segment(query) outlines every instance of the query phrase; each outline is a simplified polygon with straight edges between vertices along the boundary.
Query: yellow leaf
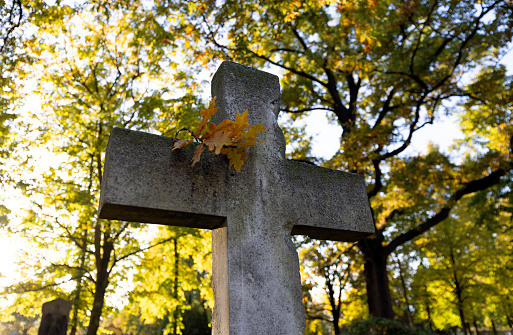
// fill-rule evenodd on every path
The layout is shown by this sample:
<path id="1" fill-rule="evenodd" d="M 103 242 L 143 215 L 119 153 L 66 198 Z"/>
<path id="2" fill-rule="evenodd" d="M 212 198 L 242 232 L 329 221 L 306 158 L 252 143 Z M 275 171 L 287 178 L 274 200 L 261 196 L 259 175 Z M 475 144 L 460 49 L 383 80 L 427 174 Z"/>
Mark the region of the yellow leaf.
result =
<path id="1" fill-rule="evenodd" d="M 247 120 L 248 113 L 247 110 L 241 115 L 238 111 L 237 113 L 235 122 L 233 122 L 233 129 L 230 135 L 232 138 L 236 137 L 239 133 L 240 132 L 250 126 Z"/>
<path id="2" fill-rule="evenodd" d="M 206 148 L 204 144 L 199 144 L 196 148 L 194 153 L 192 166 L 194 166 L 200 159 L 202 153 Z"/>
<path id="3" fill-rule="evenodd" d="M 244 152 L 242 148 L 234 149 L 236 148 L 231 148 L 227 150 L 226 154 L 229 160 L 229 166 L 233 166 L 238 174 L 239 173 L 240 173 L 242 165 L 245 163 L 248 153 Z"/>

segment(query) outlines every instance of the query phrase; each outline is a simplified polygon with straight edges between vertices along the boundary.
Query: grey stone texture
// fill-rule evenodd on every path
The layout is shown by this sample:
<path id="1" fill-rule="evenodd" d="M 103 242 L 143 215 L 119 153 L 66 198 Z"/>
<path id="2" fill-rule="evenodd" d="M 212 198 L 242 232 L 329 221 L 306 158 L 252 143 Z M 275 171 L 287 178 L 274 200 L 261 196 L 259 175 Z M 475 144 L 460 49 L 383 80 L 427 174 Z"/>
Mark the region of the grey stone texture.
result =
<path id="1" fill-rule="evenodd" d="M 40 326 L 38 331 L 38 335 L 66 335 L 67 329 L 69 318 L 69 314 L 72 307 L 71 303 L 65 300 L 59 298 L 45 303 L 44 303 L 42 307 L 42 316 Z"/>
<path id="2" fill-rule="evenodd" d="M 113 130 L 107 148 L 101 193 L 99 214 L 101 218 L 213 229 L 213 284 L 215 303 L 213 319 L 213 334 L 220 335 L 283 334 L 304 334 L 305 320 L 302 298 L 298 256 L 291 239 L 291 234 L 304 234 L 313 238 L 343 241 L 355 241 L 374 233 L 374 225 L 363 176 L 324 168 L 285 159 L 285 140 L 277 122 L 280 103 L 280 88 L 277 76 L 230 62 L 223 62 L 212 80 L 212 95 L 217 97 L 216 103 L 221 109 L 214 115 L 216 124 L 225 119 L 235 119 L 236 113 L 248 110 L 249 125 L 264 124 L 267 129 L 258 136 L 261 143 L 250 148 L 247 160 L 239 174 L 228 168 L 227 158 L 205 152 L 199 163 L 191 167 L 190 162 L 195 146 L 191 144 L 185 148 L 173 151 L 173 139 L 119 128 Z"/>

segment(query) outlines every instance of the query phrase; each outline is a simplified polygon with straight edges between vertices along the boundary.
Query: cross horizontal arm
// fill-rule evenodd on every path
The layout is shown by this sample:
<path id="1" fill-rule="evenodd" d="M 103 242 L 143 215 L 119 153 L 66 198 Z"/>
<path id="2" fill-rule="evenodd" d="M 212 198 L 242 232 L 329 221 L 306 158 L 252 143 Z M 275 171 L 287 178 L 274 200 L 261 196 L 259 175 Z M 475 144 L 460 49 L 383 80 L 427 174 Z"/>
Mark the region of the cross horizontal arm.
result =
<path id="1" fill-rule="evenodd" d="M 113 128 L 106 151 L 105 168 L 102 181 L 99 214 L 100 218 L 191 227 L 198 228 L 213 229 L 223 224 L 225 220 L 224 200 L 228 197 L 228 171 L 222 157 L 205 152 L 201 161 L 195 165 L 194 170 L 190 166 L 190 158 L 194 149 L 193 145 L 173 151 L 173 139 L 161 136 L 118 128 Z"/>
<path id="2" fill-rule="evenodd" d="M 288 185 L 284 196 L 287 200 L 290 221 L 293 225 L 292 234 L 307 235 L 312 238 L 326 240 L 346 241 L 348 242 L 355 241 L 375 233 L 374 223 L 367 196 L 364 177 L 361 175 L 324 168 L 296 161 L 285 161 L 285 172 L 287 180 L 284 184 Z"/>

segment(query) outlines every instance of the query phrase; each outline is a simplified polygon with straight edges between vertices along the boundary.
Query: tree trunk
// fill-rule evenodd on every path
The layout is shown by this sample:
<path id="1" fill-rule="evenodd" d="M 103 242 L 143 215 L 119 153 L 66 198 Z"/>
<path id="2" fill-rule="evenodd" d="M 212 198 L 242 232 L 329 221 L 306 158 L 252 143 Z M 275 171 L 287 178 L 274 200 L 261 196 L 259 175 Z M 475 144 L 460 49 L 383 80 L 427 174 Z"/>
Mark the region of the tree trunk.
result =
<path id="1" fill-rule="evenodd" d="M 179 261 L 179 257 L 177 243 L 177 238 L 175 238 L 174 240 L 173 238 L 174 254 L 174 263 L 175 261 L 174 267 L 175 265 L 174 274 L 173 297 L 177 302 L 178 300 L 178 291 Z M 173 313 L 173 328 L 172 333 L 173 335 L 177 335 L 178 327 L 178 317 L 179 307 L 179 303 L 175 308 L 174 312 Z"/>
<path id="2" fill-rule="evenodd" d="M 466 335 L 470 335 L 470 326 L 466 322 L 463 307 L 464 303 L 463 298 L 463 289 L 462 287 L 456 271 L 456 266 L 457 266 L 453 250 L 451 245 L 449 245 L 450 257 L 451 262 L 453 270 L 453 282 L 455 286 L 455 290 L 457 301 L 457 307 L 458 309 L 463 331 Z"/>
<path id="3" fill-rule="evenodd" d="M 82 269 L 85 267 L 86 253 L 84 250 L 81 250 L 80 261 L 80 275 L 77 281 L 77 285 L 75 291 L 75 296 L 72 303 L 73 305 L 73 317 L 71 320 L 71 326 L 70 335 L 76 335 L 77 330 L 78 326 L 78 313 L 80 306 L 81 295 L 82 287 L 82 283 L 84 274 Z M 84 233 L 82 240 L 82 245 L 85 247 L 87 244 L 87 232 Z"/>
<path id="4" fill-rule="evenodd" d="M 463 331 L 465 335 L 471 335 L 470 332 L 469 326 L 467 325 L 463 310 L 463 303 L 461 297 L 461 291 L 460 293 L 457 289 L 456 295 L 457 293 L 458 305 L 458 309 Z"/>
<path id="5" fill-rule="evenodd" d="M 110 234 L 107 232 L 103 234 L 103 247 L 101 244 L 101 239 L 100 237 L 102 233 L 100 224 L 98 224 L 95 230 L 95 253 L 97 273 L 94 296 L 93 307 L 91 311 L 91 315 L 86 335 L 96 335 L 98 330 L 103 309 L 106 290 L 109 282 L 109 264 L 111 255 L 114 248 L 113 243 L 111 240 Z"/>
<path id="6" fill-rule="evenodd" d="M 374 238 L 372 239 L 364 239 L 358 242 L 358 245 L 363 254 L 364 264 L 364 273 L 366 285 L 369 313 L 372 316 L 393 319 L 394 314 L 388 279 L 387 268 L 386 270 L 388 256 L 385 251 L 381 243 L 382 238 Z"/>
<path id="7" fill-rule="evenodd" d="M 328 289 L 328 297 L 332 310 L 332 322 L 334 330 L 334 335 L 340 335 L 340 329 L 339 325 L 340 315 L 340 311 L 338 307 L 337 309 L 337 303 L 335 300 L 335 294 L 333 286 L 333 284 L 330 280 L 328 276 L 325 275 L 326 284 Z"/>
<path id="8" fill-rule="evenodd" d="M 339 321 L 340 317 L 339 313 L 335 312 L 333 314 L 333 324 L 335 335 L 339 335 L 341 334 L 340 332 Z"/>
<path id="9" fill-rule="evenodd" d="M 491 320 L 493 332 L 494 335 L 498 335 L 498 333 L 494 322 L 493 319 Z"/>
<path id="10" fill-rule="evenodd" d="M 429 327 L 432 332 L 433 330 L 433 325 L 431 315 L 431 311 L 429 301 L 426 301 L 426 308 L 428 319 Z"/>
<path id="11" fill-rule="evenodd" d="M 71 326 L 70 335 L 76 335 L 77 330 L 78 326 L 78 313 L 80 301 L 82 286 L 82 275 L 77 281 L 77 286 L 75 290 L 75 296 L 73 300 L 73 316 L 71 320 Z"/>
<path id="12" fill-rule="evenodd" d="M 508 325 L 511 330 L 513 331 L 513 319 L 508 315 L 506 316 Z"/>
<path id="13" fill-rule="evenodd" d="M 396 263 L 399 269 L 400 280 L 402 287 L 404 297 L 406 306 L 405 312 L 408 320 L 408 323 L 409 327 L 413 328 L 413 322 L 410 310 L 409 308 L 410 304 L 408 297 L 408 293 L 403 273 L 402 267 L 399 260 L 396 260 Z"/>

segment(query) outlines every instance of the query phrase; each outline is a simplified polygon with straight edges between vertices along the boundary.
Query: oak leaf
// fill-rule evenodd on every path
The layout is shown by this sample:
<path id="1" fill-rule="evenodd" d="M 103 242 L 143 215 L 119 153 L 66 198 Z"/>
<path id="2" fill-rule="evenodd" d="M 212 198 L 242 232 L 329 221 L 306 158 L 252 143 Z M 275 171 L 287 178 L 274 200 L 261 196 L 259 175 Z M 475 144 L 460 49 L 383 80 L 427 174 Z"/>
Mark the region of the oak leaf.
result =
<path id="1" fill-rule="evenodd" d="M 220 107 L 215 107 L 215 96 L 210 102 L 208 108 L 200 111 L 201 119 L 195 132 L 187 128 L 183 128 L 177 131 L 177 135 L 182 131 L 187 131 L 199 143 L 194 152 L 192 167 L 199 161 L 204 150 L 207 149 L 216 155 L 223 154 L 227 156 L 229 160 L 229 167 L 233 166 L 235 170 L 239 173 L 243 164 L 245 163 L 248 153 L 243 150 L 260 142 L 256 142 L 256 138 L 260 132 L 266 129 L 264 125 L 260 124 L 251 127 L 247 121 L 248 113 L 246 110 L 241 114 L 237 112 L 235 121 L 225 119 L 218 125 L 211 122 L 211 118 Z M 180 139 L 175 142 L 173 150 L 180 149 L 193 142 L 193 140 L 184 140 Z"/>
<path id="2" fill-rule="evenodd" d="M 206 148 L 206 146 L 202 143 L 201 143 L 197 145 L 194 153 L 192 166 L 194 166 L 200 159 L 202 153 Z"/>
<path id="3" fill-rule="evenodd" d="M 179 149 L 184 147 L 193 142 L 193 140 L 189 140 L 189 141 L 181 139 L 179 139 L 174 143 L 174 147 L 173 150 Z"/>
<path id="4" fill-rule="evenodd" d="M 229 165 L 234 167 L 237 173 L 240 173 L 242 165 L 245 163 L 248 153 L 244 152 L 242 148 L 231 148 L 229 149 L 228 149 L 226 154 L 229 160 Z"/>
<path id="5" fill-rule="evenodd" d="M 214 132 L 211 137 L 210 135 L 208 138 L 204 139 L 204 144 L 207 145 L 210 151 L 217 155 L 221 153 L 221 149 L 225 146 L 229 146 L 233 143 L 229 137 L 229 133 L 221 131 L 217 132 Z"/>

